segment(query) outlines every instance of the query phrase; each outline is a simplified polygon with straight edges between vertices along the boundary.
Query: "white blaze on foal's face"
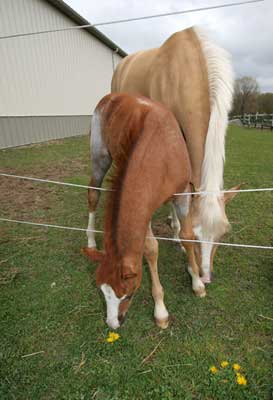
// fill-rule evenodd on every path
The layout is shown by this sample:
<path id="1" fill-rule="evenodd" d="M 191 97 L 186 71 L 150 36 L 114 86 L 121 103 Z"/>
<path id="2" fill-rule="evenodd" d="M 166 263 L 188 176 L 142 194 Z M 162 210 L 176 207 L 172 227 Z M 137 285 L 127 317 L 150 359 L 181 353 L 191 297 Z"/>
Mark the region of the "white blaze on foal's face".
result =
<path id="1" fill-rule="evenodd" d="M 113 329 L 116 329 L 120 327 L 120 324 L 118 319 L 119 307 L 119 306 L 121 302 L 126 296 L 124 296 L 120 298 L 117 297 L 114 291 L 110 285 L 106 284 L 101 284 L 101 289 L 105 297 L 106 304 L 107 308 L 107 317 L 106 322 L 109 327 Z"/>

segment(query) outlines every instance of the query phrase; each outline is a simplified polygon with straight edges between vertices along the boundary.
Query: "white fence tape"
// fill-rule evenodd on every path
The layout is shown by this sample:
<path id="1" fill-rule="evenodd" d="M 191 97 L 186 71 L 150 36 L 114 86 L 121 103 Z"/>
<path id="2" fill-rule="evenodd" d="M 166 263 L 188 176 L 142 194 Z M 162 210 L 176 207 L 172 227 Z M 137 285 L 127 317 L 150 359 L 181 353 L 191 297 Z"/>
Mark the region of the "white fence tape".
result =
<path id="1" fill-rule="evenodd" d="M 89 189 L 94 189 L 100 191 L 113 191 L 112 189 L 108 189 L 104 188 L 85 185 L 75 184 L 57 181 L 39 178 L 23 176 L 16 175 L 3 173 L 0 173 L 0 177 L 1 176 L 26 180 L 34 181 L 44 183 L 56 184 L 66 186 L 82 188 Z M 226 193 L 237 193 L 256 192 L 273 191 L 273 187 L 269 187 L 271 188 L 264 188 L 244 189 L 232 190 L 210 191 L 201 191 L 193 192 L 175 193 L 174 196 L 199 195 L 213 194 Z"/>
<path id="2" fill-rule="evenodd" d="M 12 174 L 0 173 L 0 176 L 2 176 L 10 178 L 14 178 L 33 181 L 45 183 L 56 184 L 66 186 L 82 188 L 86 189 L 90 188 L 103 191 L 112 191 L 111 189 L 99 188 L 91 186 L 82 185 L 62 182 L 44 179 L 38 178 L 15 175 Z M 185 242 L 202 243 L 236 247 L 245 248 L 268 249 L 273 249 L 273 247 L 269 246 L 251 245 L 238 244 L 222 242 L 218 242 L 195 240 L 188 240 L 171 238 L 163 237 L 154 237 L 159 240 L 178 242 Z M 38 223 L 27 221 L 16 220 L 5 218 L 0 218 L 0 221 L 23 224 L 45 227 L 61 229 L 77 231 L 88 231 L 83 228 L 71 227 L 49 224 Z M 273 191 L 273 188 L 260 188 L 258 189 L 249 189 L 231 190 L 227 190 L 215 192 L 203 192 L 205 191 L 197 192 L 178 193 L 174 195 L 189 195 L 219 193 L 250 192 Z M 103 233 L 103 231 L 97 230 L 88 230 L 97 233 Z"/>
<path id="3" fill-rule="evenodd" d="M 217 242 L 197 240 L 179 239 L 163 237 L 155 236 L 156 240 L 161 240 L 175 242 L 179 243 L 180 242 L 202 243 L 219 245 L 232 247 L 247 248 L 264 249 L 268 249 L 273 250 L 272 246 L 249 245 L 241 244 L 237 244 L 222 242 Z M 70 227 L 58 225 L 38 223 L 28 221 L 16 220 L 5 218 L 0 218 L 0 221 L 15 223 L 22 224 L 37 226 L 42 227 L 54 228 L 68 230 L 77 231 L 81 231 L 88 232 L 86 231 L 97 233 L 104 233 L 103 231 L 97 230 L 93 230 L 75 227 Z"/>

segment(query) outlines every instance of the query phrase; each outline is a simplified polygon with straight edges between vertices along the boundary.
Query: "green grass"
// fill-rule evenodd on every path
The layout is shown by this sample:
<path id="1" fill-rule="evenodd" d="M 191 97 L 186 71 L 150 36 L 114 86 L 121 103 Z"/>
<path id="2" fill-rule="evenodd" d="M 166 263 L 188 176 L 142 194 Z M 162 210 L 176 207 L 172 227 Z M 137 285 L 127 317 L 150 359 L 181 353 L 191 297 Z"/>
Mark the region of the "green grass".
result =
<path id="1" fill-rule="evenodd" d="M 79 249 L 86 244 L 85 233 L 32 227 L 0 222 L 0 399 L 95 399 L 99 400 L 154 399 L 270 399 L 272 382 L 270 352 L 272 333 L 272 251 L 219 247 L 215 261 L 215 280 L 208 288 L 206 298 L 200 300 L 192 294 L 189 276 L 185 271 L 186 259 L 177 246 L 171 243 L 161 242 L 159 262 L 160 277 L 165 291 L 165 303 L 171 315 L 171 326 L 165 331 L 158 330 L 153 321 L 153 305 L 148 267 L 144 265 L 143 281 L 131 307 L 126 322 L 120 330 L 120 339 L 111 345 L 104 342 L 109 332 L 105 323 L 105 306 L 94 280 L 95 267 L 79 253 Z M 88 215 L 85 190 L 0 178 L 1 216 L 73 226 L 86 227 Z M 1 171 L 86 184 L 89 178 L 88 137 L 82 137 L 29 147 L 0 151 Z M 225 173 L 226 188 L 245 181 L 245 188 L 273 186 L 272 133 L 232 127 L 227 138 L 227 159 Z M 224 240 L 236 243 L 272 245 L 272 193 L 239 194 L 231 203 L 227 211 L 233 230 Z M 248 382 L 246 387 L 237 386 L 231 367 L 214 376 L 208 371 L 211 365 L 218 365 L 223 360 L 240 363 Z M 165 206 L 155 214 L 155 233 L 170 234 L 166 221 L 169 206 Z M 146 363 L 142 362 L 160 342 L 159 347 Z M 21 356 L 40 351 L 44 352 L 27 358 Z M 102 228 L 102 212 L 98 225 Z"/>

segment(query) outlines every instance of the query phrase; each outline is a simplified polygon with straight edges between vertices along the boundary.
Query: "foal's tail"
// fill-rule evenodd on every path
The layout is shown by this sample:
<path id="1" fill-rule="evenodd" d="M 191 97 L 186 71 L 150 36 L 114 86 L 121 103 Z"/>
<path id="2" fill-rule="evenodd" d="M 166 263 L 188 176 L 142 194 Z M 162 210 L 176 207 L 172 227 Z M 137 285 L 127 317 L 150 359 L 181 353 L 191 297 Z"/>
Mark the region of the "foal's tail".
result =
<path id="1" fill-rule="evenodd" d="M 225 136 L 228 123 L 228 114 L 232 105 L 234 77 L 230 56 L 227 52 L 210 41 L 202 30 L 194 28 L 200 42 L 207 65 L 209 86 L 211 112 L 205 147 L 204 159 L 202 164 L 201 187 L 201 191 L 217 191 L 223 189 L 223 171 L 225 156 Z M 221 224 L 224 222 L 225 216 L 218 200 L 221 195 L 204 195 L 201 202 L 203 228 L 207 233 L 212 232 L 216 233 Z"/>

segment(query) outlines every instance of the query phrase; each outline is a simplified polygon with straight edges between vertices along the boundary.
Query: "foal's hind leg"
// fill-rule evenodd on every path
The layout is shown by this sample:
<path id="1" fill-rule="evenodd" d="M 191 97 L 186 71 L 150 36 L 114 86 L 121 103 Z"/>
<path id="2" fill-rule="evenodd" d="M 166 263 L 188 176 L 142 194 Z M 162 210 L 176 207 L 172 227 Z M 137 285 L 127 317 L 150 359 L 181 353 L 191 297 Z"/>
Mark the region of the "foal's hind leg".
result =
<path id="1" fill-rule="evenodd" d="M 181 230 L 179 235 L 182 240 L 194 240 L 195 236 L 193 230 L 190 214 L 190 196 L 177 196 L 175 199 L 174 204 L 181 226 Z M 194 249 L 194 243 L 184 241 L 186 242 L 182 242 L 187 254 L 189 263 L 188 271 L 191 276 L 192 280 L 192 288 L 195 294 L 200 297 L 204 297 L 206 295 L 205 286 L 200 277 L 199 272 L 199 268 L 197 263 L 195 254 Z"/>
<path id="2" fill-rule="evenodd" d="M 155 304 L 154 315 L 156 323 L 160 328 L 165 329 L 168 327 L 168 319 L 169 315 L 164 303 L 164 293 L 159 279 L 157 262 L 158 258 L 158 243 L 153 234 L 150 223 L 148 228 L 146 240 L 145 239 L 144 255 L 149 265 L 151 275 L 152 283 L 152 293 Z"/>
<path id="3" fill-rule="evenodd" d="M 92 170 L 92 174 L 89 186 L 97 187 L 100 188 L 104 177 L 108 170 L 111 164 L 112 160 L 102 136 L 99 114 L 96 111 L 92 119 L 91 130 L 90 150 L 91 158 Z M 100 195 L 100 190 L 89 188 L 88 193 L 89 219 L 86 233 L 88 240 L 88 247 L 92 248 L 96 247 L 95 236 L 93 231 L 95 228 L 95 212 L 99 201 Z"/>

